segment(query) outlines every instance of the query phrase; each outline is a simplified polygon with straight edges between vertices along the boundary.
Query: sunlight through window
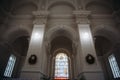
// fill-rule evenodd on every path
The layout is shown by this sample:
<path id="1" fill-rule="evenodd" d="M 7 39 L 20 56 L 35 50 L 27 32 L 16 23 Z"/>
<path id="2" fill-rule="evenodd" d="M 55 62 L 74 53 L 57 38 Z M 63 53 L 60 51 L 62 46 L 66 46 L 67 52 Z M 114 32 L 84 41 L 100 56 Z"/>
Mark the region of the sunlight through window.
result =
<path id="1" fill-rule="evenodd" d="M 67 55 L 63 53 L 59 53 L 56 57 L 55 62 L 55 78 L 63 78 L 68 79 L 69 75 L 68 70 L 68 56 Z"/>
<path id="2" fill-rule="evenodd" d="M 15 63 L 16 59 L 17 58 L 13 55 L 12 54 L 9 58 L 7 66 L 4 73 L 4 76 L 9 77 L 11 77 Z"/>
<path id="3" fill-rule="evenodd" d="M 120 78 L 120 70 L 117 63 L 115 56 L 113 54 L 108 57 L 108 58 L 110 65 L 114 78 Z"/>

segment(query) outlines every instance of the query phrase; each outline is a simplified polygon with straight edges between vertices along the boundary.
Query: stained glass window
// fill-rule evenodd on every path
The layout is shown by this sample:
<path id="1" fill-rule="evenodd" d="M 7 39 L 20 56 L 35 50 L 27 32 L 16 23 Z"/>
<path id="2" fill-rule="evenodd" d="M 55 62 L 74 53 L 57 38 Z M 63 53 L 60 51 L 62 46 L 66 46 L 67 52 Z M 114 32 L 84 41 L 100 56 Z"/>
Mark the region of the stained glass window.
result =
<path id="1" fill-rule="evenodd" d="M 68 56 L 67 55 L 63 53 L 60 53 L 56 56 L 55 61 L 55 78 L 68 78 L 69 77 L 68 70 Z"/>
<path id="2" fill-rule="evenodd" d="M 13 69 L 15 64 L 16 58 L 14 55 L 11 55 L 9 58 L 8 63 L 5 70 L 4 75 L 4 76 L 9 77 L 11 77 Z"/>
<path id="3" fill-rule="evenodd" d="M 108 57 L 108 58 L 110 65 L 114 78 L 120 78 L 120 70 L 115 57 L 113 54 Z"/>

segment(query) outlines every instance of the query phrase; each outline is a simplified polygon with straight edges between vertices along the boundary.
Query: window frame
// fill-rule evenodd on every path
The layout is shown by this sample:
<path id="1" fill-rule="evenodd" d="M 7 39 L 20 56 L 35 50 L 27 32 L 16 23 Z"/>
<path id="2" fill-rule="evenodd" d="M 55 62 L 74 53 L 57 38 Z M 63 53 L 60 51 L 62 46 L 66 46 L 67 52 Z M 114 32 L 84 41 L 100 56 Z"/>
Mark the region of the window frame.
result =
<path id="1" fill-rule="evenodd" d="M 61 78 L 67 78 L 68 79 L 70 75 L 69 75 L 69 57 L 65 53 L 59 53 L 55 56 L 55 70 L 54 70 L 54 76 L 55 78 L 60 78 L 61 77 Z M 66 72 L 68 73 L 65 75 L 64 76 L 58 76 L 59 74 L 56 74 L 56 71 L 57 70 L 56 67 L 58 67 L 58 66 L 60 67 L 61 66 L 64 67 L 64 69 L 66 68 L 67 70 Z M 59 60 L 58 60 L 58 56 L 60 56 L 62 54 L 64 55 L 64 60 L 65 60 L 65 63 L 64 64 L 66 64 L 66 65 L 58 65 L 59 62 Z M 59 58 L 60 59 L 60 58 Z M 64 62 L 64 61 L 63 62 Z M 57 62 L 57 63 L 56 62 Z M 66 63 L 67 63 L 67 64 Z M 62 71 L 62 70 L 61 71 Z M 56 76 L 57 75 L 57 76 Z"/>
<path id="2" fill-rule="evenodd" d="M 112 54 L 108 56 L 108 61 L 113 75 L 114 79 L 116 79 L 120 78 L 120 69 L 117 62 L 116 58 L 114 54 Z"/>
<path id="3" fill-rule="evenodd" d="M 4 76 L 7 77 L 11 77 L 13 72 L 16 61 L 16 56 L 15 56 L 12 54 L 11 54 L 8 60 L 8 62 L 4 72 Z"/>

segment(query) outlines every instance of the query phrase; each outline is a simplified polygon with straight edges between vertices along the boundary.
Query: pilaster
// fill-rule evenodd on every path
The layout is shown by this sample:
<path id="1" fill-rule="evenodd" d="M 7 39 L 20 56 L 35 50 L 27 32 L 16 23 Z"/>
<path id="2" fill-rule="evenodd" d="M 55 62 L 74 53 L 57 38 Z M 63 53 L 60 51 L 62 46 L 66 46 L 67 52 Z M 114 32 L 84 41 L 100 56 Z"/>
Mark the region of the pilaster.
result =
<path id="1" fill-rule="evenodd" d="M 94 45 L 93 39 L 90 27 L 90 22 L 89 17 L 91 13 L 90 11 L 80 10 L 82 11 L 74 11 L 73 14 L 75 14 L 76 20 L 76 22 L 78 26 L 79 37 L 79 41 L 80 45 L 78 49 L 78 54 L 77 52 L 78 56 L 78 60 L 81 59 L 78 64 L 81 64 L 80 68 L 81 67 L 80 69 L 78 66 L 78 72 L 79 70 L 77 78 L 80 79 L 86 78 L 84 79 L 88 80 L 104 80 L 103 74 L 101 68 L 97 59 L 97 58 Z M 88 61 L 87 56 L 88 56 L 89 54 L 93 57 L 94 61 L 91 65 L 89 62 L 86 61 Z M 90 56 L 89 58 L 91 59 Z"/>
<path id="2" fill-rule="evenodd" d="M 33 13 L 34 18 L 33 25 L 33 29 L 30 41 L 27 55 L 25 63 L 21 73 L 21 78 L 26 78 L 30 79 L 29 78 L 33 79 L 37 79 L 39 80 L 43 75 L 47 75 L 44 73 L 46 73 L 46 69 L 45 69 L 47 65 L 46 66 L 47 60 L 46 60 L 47 58 L 45 48 L 44 41 L 45 25 L 47 21 L 48 12 L 46 11 L 36 11 L 34 12 Z M 32 64 L 30 64 L 28 60 L 30 59 L 31 55 L 35 55 L 36 57 L 36 63 Z M 31 75 L 33 76 L 30 76 Z"/>

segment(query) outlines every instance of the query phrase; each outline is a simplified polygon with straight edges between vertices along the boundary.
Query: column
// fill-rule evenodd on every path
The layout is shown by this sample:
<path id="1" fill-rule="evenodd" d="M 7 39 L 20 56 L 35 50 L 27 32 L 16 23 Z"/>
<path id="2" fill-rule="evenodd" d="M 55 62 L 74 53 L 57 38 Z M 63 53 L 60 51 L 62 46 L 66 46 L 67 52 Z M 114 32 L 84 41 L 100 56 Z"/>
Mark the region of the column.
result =
<path id="1" fill-rule="evenodd" d="M 79 54 L 80 54 L 80 58 L 82 58 L 81 60 L 82 62 L 81 67 L 82 65 L 82 69 L 79 69 L 83 71 L 79 71 L 80 73 L 78 75 L 79 80 L 81 78 L 85 78 L 87 80 L 104 80 L 103 73 L 99 64 L 97 58 L 94 45 L 93 40 L 93 38 L 91 32 L 90 25 L 90 21 L 88 20 L 88 16 L 92 13 L 89 11 L 81 10 L 79 11 L 74 11 L 73 13 L 75 14 L 76 18 L 76 22 L 78 26 L 79 37 L 79 41 L 80 45 L 79 50 L 81 50 Z"/>
<path id="2" fill-rule="evenodd" d="M 42 75 L 43 73 L 44 75 L 44 69 L 43 69 L 45 65 L 44 64 L 45 56 L 46 52 L 45 54 L 44 40 L 45 26 L 47 18 L 48 12 L 46 11 L 36 11 L 34 12 L 33 13 L 34 18 L 33 25 L 34 23 L 33 28 L 33 30 L 31 35 L 30 44 L 29 42 L 29 47 L 25 62 L 24 66 L 21 73 L 21 78 L 34 79 L 40 80 L 40 79 Z M 30 63 L 29 62 L 29 58 L 32 56 L 30 55 L 35 55 L 36 57 L 36 62 L 32 64 Z M 34 56 L 33 58 L 30 58 L 34 60 Z"/>

